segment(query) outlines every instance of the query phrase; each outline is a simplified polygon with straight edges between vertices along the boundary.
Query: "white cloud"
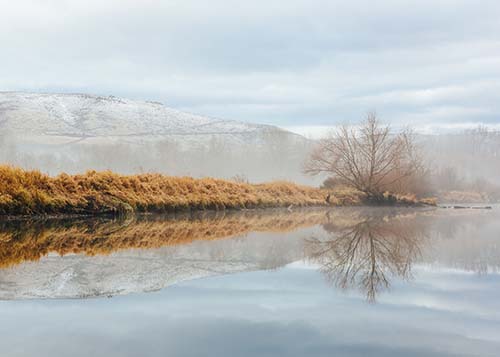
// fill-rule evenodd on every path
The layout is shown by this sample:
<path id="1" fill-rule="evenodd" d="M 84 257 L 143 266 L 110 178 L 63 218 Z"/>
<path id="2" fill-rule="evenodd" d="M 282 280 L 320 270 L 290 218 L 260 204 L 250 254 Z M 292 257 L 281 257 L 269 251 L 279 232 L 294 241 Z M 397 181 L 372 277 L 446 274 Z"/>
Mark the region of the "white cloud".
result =
<path id="1" fill-rule="evenodd" d="M 277 124 L 284 126 L 328 126 L 359 119 L 366 111 L 376 109 L 382 117 L 395 123 L 410 123 L 427 128 L 430 124 L 449 125 L 472 122 L 495 123 L 500 121 L 500 106 L 497 99 L 500 73 L 500 4 L 496 1 L 473 2 L 464 0 L 382 1 L 308 1 L 304 0 L 235 2 L 219 0 L 203 3 L 194 0 L 176 1 L 53 1 L 0 0 L 0 90 L 87 92 L 161 101 L 178 108 L 214 116 Z"/>

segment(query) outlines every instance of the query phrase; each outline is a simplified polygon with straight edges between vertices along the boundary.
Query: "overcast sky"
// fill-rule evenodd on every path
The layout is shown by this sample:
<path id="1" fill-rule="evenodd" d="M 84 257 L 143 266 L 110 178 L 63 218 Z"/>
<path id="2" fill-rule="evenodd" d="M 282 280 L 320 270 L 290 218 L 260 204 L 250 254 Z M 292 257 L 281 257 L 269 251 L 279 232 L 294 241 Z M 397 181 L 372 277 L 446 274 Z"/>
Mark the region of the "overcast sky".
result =
<path id="1" fill-rule="evenodd" d="M 370 110 L 376 110 L 383 119 L 395 123 L 410 123 L 421 128 L 436 126 L 460 126 L 469 123 L 485 123 L 500 125 L 500 0 L 424 0 L 336 1 L 299 0 L 205 1 L 90 0 L 82 1 L 47 0 L 0 0 L 0 90 L 59 92 L 80 92 L 159 101 L 175 108 L 217 117 L 274 124 L 287 127 L 322 126 L 356 120 Z"/>

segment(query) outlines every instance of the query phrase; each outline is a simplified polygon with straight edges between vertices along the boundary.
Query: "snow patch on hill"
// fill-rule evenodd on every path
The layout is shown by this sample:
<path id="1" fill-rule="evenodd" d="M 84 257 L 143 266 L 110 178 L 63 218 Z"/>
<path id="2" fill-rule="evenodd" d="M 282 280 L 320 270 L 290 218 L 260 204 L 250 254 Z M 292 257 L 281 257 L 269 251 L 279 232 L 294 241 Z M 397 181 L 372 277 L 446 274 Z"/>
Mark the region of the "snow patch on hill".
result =
<path id="1" fill-rule="evenodd" d="M 28 142 L 51 144 L 56 144 L 87 141 L 91 143 L 106 140 L 114 141 L 119 140 L 129 141 L 153 140 L 168 137 L 177 137 L 181 140 L 203 139 L 215 136 L 224 137 L 229 140 L 246 142 L 261 139 L 266 133 L 273 132 L 285 133 L 291 136 L 299 136 L 269 125 L 252 124 L 230 120 L 217 119 L 183 112 L 165 106 L 161 103 L 123 99 L 112 96 L 107 97 L 83 94 L 50 94 L 7 92 L 0 92 L 0 129 Z"/>

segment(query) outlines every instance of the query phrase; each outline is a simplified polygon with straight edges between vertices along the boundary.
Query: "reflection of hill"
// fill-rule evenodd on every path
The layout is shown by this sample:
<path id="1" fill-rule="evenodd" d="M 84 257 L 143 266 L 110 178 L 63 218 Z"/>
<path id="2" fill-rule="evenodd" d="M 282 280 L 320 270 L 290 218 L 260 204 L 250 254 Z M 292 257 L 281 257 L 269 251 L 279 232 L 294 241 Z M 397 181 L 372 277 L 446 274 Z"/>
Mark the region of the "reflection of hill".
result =
<path id="1" fill-rule="evenodd" d="M 222 214 L 205 214 L 194 217 L 188 216 L 144 216 L 126 221 L 94 219 L 84 220 L 60 220 L 29 222 L 0 222 L 0 267 L 6 267 L 26 261 L 37 260 L 51 252 L 63 255 L 72 253 L 92 255 L 108 254 L 120 250 L 136 248 L 156 248 L 186 244 L 198 240 L 212 240 L 243 235 L 254 231 L 287 232 L 300 228 L 319 224 L 325 221 L 325 210 L 311 210 L 289 211 L 277 210 Z"/>
<path id="2" fill-rule="evenodd" d="M 305 238 L 311 235 L 313 228 L 306 228 L 324 221 L 326 212 L 313 210 L 305 212 L 272 211 L 234 214 L 227 216 L 203 217 L 196 219 L 182 219 L 146 218 L 138 221 L 122 222 L 69 223 L 67 227 L 35 228 L 26 231 L 16 246 L 6 241 L 12 252 L 22 252 L 15 258 L 28 254 L 31 247 L 38 249 L 34 259 L 47 252 L 53 251 L 64 254 L 78 252 L 83 254 L 68 254 L 62 257 L 52 254 L 45 256 L 37 262 L 26 262 L 0 270 L 0 299 L 43 298 L 73 298 L 116 295 L 157 290 L 176 283 L 192 279 L 255 270 L 274 269 L 302 258 L 302 245 Z M 12 232 L 6 236 L 15 241 L 17 235 Z M 126 249 L 139 247 L 156 249 Z"/>

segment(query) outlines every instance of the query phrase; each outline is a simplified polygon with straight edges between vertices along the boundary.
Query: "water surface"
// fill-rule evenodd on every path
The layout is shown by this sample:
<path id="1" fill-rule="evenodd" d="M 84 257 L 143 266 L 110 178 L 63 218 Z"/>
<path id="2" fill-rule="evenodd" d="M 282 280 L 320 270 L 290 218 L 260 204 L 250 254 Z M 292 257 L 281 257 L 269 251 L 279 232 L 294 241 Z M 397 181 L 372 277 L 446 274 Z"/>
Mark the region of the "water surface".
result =
<path id="1" fill-rule="evenodd" d="M 373 209 L 352 208 L 299 210 L 291 212 L 280 210 L 186 216 L 148 216 L 119 220 L 55 220 L 0 223 L 0 356 L 76 355 L 131 356 L 262 356 L 329 356 L 333 355 L 420 356 L 496 356 L 500 346 L 500 214 L 496 208 L 490 211 L 472 210 Z"/>

